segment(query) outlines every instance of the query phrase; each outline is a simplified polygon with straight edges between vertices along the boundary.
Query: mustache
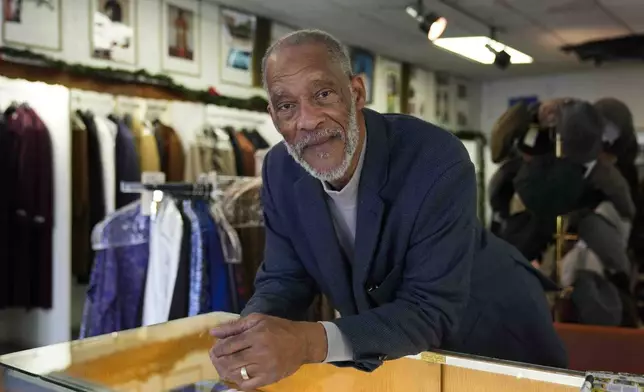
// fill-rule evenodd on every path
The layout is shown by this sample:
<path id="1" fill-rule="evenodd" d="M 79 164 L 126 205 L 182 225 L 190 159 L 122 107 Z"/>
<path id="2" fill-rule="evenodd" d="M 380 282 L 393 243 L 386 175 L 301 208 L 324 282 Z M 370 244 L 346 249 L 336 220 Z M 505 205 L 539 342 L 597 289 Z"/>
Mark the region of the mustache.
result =
<path id="1" fill-rule="evenodd" d="M 326 138 L 334 137 L 339 136 L 343 141 L 345 138 L 345 134 L 341 130 L 337 129 L 322 129 L 311 132 L 308 132 L 298 140 L 296 140 L 292 147 L 299 155 L 307 147 L 318 143 L 322 140 Z"/>

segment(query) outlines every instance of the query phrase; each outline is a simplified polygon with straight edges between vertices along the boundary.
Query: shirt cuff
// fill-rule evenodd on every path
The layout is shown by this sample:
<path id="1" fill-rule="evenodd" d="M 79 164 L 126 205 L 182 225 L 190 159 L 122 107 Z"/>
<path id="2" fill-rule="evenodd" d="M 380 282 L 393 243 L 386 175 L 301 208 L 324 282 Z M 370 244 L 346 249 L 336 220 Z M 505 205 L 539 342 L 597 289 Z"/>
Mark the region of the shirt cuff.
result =
<path id="1" fill-rule="evenodd" d="M 343 334 L 337 325 L 331 322 L 322 321 L 324 322 L 320 322 L 323 326 L 325 330 L 327 338 L 327 355 L 324 361 L 325 363 L 334 362 L 341 362 L 353 360 L 353 353 L 352 348 L 347 338 Z"/>

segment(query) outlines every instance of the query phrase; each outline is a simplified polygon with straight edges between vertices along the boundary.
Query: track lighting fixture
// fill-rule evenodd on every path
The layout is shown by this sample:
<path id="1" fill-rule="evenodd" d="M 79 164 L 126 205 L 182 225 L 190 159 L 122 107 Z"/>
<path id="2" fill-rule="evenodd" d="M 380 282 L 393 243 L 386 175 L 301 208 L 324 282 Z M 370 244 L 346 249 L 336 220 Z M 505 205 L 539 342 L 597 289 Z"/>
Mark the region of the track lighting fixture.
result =
<path id="1" fill-rule="evenodd" d="M 426 34 L 428 39 L 432 42 L 441 37 L 447 26 L 447 19 L 432 12 L 425 13 L 422 0 L 419 0 L 416 5 L 411 5 L 406 7 L 406 12 L 419 23 L 419 28 Z"/>
<path id="2" fill-rule="evenodd" d="M 486 48 L 495 55 L 494 61 L 494 65 L 499 69 L 504 70 L 508 68 L 511 63 L 511 56 L 504 50 L 498 51 L 493 48 L 490 44 L 486 44 Z"/>

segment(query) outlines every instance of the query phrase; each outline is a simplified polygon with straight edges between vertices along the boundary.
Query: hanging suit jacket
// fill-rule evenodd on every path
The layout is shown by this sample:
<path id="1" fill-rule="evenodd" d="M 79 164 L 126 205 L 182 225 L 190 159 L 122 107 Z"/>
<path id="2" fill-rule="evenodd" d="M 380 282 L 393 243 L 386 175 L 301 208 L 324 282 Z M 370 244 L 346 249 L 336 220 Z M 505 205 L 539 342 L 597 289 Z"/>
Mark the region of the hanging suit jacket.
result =
<path id="1" fill-rule="evenodd" d="M 37 307 L 52 308 L 52 262 L 53 204 L 53 153 L 49 130 L 34 110 L 25 104 L 16 108 L 6 118 L 5 132 L 9 133 L 3 141 L 9 143 L 1 153 L 8 155 L 3 159 L 8 159 L 7 166 L 2 168 L 8 174 L 9 182 L 4 184 L 5 192 L 10 193 L 7 205 L 2 207 L 9 208 L 9 219 L 6 231 L 0 234 L 8 239 L 8 253 L 5 259 L 0 260 L 0 270 L 10 278 L 9 287 L 4 288 L 8 298 L 0 298 L 0 306 Z"/>
<path id="2" fill-rule="evenodd" d="M 366 153 L 359 186 L 355 252 L 352 266 L 343 259 L 326 202 L 321 182 L 309 175 L 289 156 L 283 143 L 270 150 L 263 166 L 263 203 L 266 231 L 265 259 L 257 275 L 255 293 L 241 314 L 262 313 L 290 319 L 300 319 L 318 290 L 326 295 L 342 317 L 333 321 L 351 345 L 354 360 L 338 364 L 371 371 L 387 360 L 438 348 L 505 359 L 560 366 L 566 366 L 566 354 L 554 330 L 543 288 L 549 282 L 512 247 L 484 230 L 477 219 L 475 173 L 467 151 L 458 139 L 449 133 L 418 119 L 402 115 L 383 115 L 364 108 L 367 133 Z"/>
<path id="3" fill-rule="evenodd" d="M 171 182 L 179 182 L 184 181 L 185 167 L 185 154 L 183 146 L 178 134 L 174 129 L 163 124 L 159 123 L 155 131 L 157 136 L 162 143 L 159 149 L 159 153 L 162 158 L 161 163 L 162 170 L 166 173 L 166 181 Z"/>

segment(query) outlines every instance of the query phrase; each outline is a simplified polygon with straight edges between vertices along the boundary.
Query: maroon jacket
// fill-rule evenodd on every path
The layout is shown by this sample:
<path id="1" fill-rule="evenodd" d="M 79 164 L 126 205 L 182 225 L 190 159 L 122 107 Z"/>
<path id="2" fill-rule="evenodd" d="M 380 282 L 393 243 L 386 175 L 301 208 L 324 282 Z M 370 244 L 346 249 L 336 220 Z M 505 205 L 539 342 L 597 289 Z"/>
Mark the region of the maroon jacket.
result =
<path id="1" fill-rule="evenodd" d="M 52 145 L 48 129 L 33 109 L 23 105 L 13 109 L 8 110 L 5 116 L 0 145 L 0 154 L 3 165 L 1 171 L 3 192 L 0 219 L 0 235 L 7 240 L 0 243 L 0 268 L 3 287 L 0 291 L 0 307 L 52 308 L 52 249 L 53 215 L 53 166 Z"/>

